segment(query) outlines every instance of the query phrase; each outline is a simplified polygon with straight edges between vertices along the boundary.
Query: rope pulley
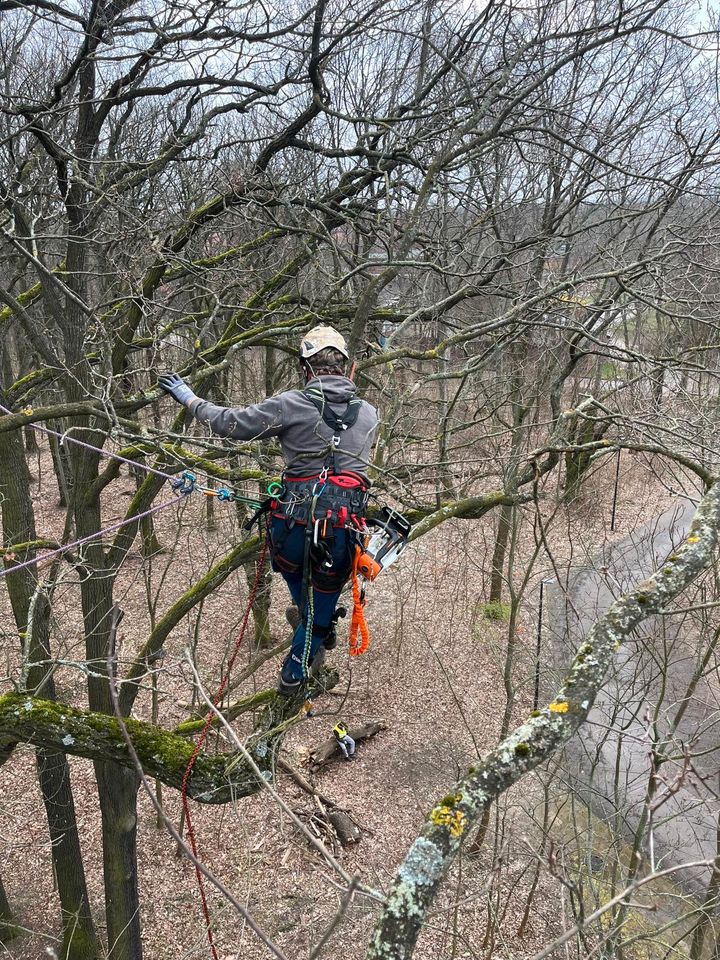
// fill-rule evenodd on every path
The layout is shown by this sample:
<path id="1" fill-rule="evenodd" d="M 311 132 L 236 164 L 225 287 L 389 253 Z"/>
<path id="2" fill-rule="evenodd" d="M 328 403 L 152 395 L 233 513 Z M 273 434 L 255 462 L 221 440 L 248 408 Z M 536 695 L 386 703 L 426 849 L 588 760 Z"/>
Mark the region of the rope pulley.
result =
<path id="1" fill-rule="evenodd" d="M 196 476 L 192 471 L 184 470 L 180 477 L 170 480 L 171 486 L 178 494 L 186 496 L 193 492 L 196 487 Z"/>

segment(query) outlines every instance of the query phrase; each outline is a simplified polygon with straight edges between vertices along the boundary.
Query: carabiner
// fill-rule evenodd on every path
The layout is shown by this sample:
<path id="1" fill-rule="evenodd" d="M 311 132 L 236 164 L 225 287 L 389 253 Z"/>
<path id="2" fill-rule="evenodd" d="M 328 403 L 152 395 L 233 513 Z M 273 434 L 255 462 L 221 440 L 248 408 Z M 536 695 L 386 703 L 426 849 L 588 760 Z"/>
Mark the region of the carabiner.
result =
<path id="1" fill-rule="evenodd" d="M 321 496 L 327 486 L 328 468 L 324 467 L 312 489 L 311 494 L 313 497 L 317 497 Z"/>

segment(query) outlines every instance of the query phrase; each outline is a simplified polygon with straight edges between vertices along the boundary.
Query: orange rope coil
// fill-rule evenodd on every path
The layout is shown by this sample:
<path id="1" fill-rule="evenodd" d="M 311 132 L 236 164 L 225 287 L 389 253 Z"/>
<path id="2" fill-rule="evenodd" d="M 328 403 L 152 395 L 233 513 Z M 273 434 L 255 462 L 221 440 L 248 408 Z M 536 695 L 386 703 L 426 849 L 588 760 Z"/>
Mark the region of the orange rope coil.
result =
<path id="1" fill-rule="evenodd" d="M 350 625 L 349 642 L 349 651 L 351 656 L 358 656 L 363 654 L 368 648 L 370 641 L 369 631 L 364 613 L 365 599 L 362 595 L 358 575 L 358 565 L 363 552 L 360 547 L 356 546 L 353 560 L 351 577 L 353 601 L 353 611 Z"/>

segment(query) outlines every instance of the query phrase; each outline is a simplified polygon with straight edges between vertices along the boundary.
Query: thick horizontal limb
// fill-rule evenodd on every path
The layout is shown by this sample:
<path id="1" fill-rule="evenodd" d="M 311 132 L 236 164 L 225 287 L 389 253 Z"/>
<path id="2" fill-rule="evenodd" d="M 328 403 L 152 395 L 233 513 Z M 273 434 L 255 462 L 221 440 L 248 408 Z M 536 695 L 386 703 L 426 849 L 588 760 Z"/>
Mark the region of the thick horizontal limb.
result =
<path id="1" fill-rule="evenodd" d="M 111 760 L 127 767 L 135 768 L 117 719 L 104 714 L 76 709 L 60 703 L 34 698 L 24 694 L 9 693 L 0 698 L 0 745 L 27 743 L 94 760 Z M 210 755 L 204 751 L 198 756 L 188 783 L 188 795 L 200 803 L 219 804 L 258 792 L 262 785 L 241 754 L 234 752 Z M 194 749 L 194 741 L 142 721 L 127 719 L 124 724 L 146 774 L 169 786 L 180 790 L 184 773 Z M 264 739 L 255 742 L 255 761 L 265 777 L 271 778 L 274 752 Z M 283 703 L 279 706 L 286 709 L 291 705 Z"/>
<path id="2" fill-rule="evenodd" d="M 263 691 L 254 695 L 254 706 L 266 704 L 245 746 L 260 772 L 259 778 L 240 751 L 210 755 L 202 750 L 197 758 L 188 782 L 188 796 L 200 803 L 219 804 L 257 793 L 266 781 L 272 780 L 277 752 L 286 732 L 306 716 L 305 701 L 335 686 L 339 679 L 337 671 L 323 670 L 300 695 L 292 698 L 281 697 L 273 691 Z M 15 745 L 24 743 L 94 760 L 111 761 L 136 770 L 120 723 L 115 717 L 13 692 L 0 697 L 0 765 L 10 756 Z M 144 774 L 176 789 L 181 789 L 183 776 L 196 745 L 184 735 L 162 729 L 144 721 L 125 719 L 123 725 L 136 753 Z"/>

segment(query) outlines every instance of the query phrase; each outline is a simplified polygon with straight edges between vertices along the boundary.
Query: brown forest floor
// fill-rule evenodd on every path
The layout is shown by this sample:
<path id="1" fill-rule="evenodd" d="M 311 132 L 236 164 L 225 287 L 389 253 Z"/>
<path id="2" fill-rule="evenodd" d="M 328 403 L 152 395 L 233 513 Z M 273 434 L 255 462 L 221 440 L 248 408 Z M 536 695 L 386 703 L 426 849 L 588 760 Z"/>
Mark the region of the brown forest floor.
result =
<path id="1" fill-rule="evenodd" d="M 354 763 L 333 762 L 315 778 L 319 790 L 348 808 L 364 830 L 361 843 L 338 852 L 345 870 L 377 890 L 385 890 L 429 809 L 476 757 L 495 744 L 505 700 L 501 676 L 507 626 L 478 617 L 476 607 L 485 598 L 495 516 L 482 521 L 447 524 L 418 542 L 398 565 L 371 588 L 368 609 L 373 644 L 367 656 L 350 662 L 342 639 L 330 662 L 341 670 L 343 696 L 330 695 L 317 703 L 317 715 L 286 737 L 283 755 L 306 775 L 306 751 L 327 736 L 339 716 L 349 723 L 382 718 L 388 729 L 359 748 Z M 541 802 L 540 780 L 534 776 L 500 804 L 483 850 L 474 856 L 466 854 L 447 882 L 416 952 L 417 960 L 493 957 L 522 960 L 531 956 L 561 929 L 563 901 L 559 882 L 543 870 L 525 938 L 516 937 L 533 874 L 532 850 L 539 838 L 530 813 Z M 265 795 L 222 807 L 194 807 L 194 819 L 204 859 L 290 958 L 307 957 L 339 905 L 338 880 L 282 810 Z M 11 902 L 30 933 L 0 953 L 17 960 L 37 960 L 56 944 L 58 918 L 43 810 L 36 782 L 32 749 L 19 749 L 0 771 L 0 830 L 3 876 Z M 181 960 L 208 956 L 193 872 L 157 821 L 148 799 L 141 791 L 139 799 L 139 847 L 146 960 Z M 666 507 L 672 498 L 641 460 L 624 459 L 617 532 L 608 533 L 615 460 L 596 471 L 585 497 L 558 515 L 549 535 L 561 570 L 594 554 L 605 537 L 619 538 Z M 172 550 L 153 561 L 152 589 L 159 592 L 158 613 L 225 551 L 237 528 L 232 517 L 218 506 L 219 530 L 205 531 L 197 500 L 180 515 L 165 510 L 156 524 L 161 541 Z M 228 643 L 236 634 L 248 589 L 243 571 L 238 572 L 205 604 L 198 630 L 198 665 L 210 689 L 217 682 Z M 91 762 L 71 758 L 71 769 L 93 906 L 102 927 L 101 836 Z M 185 716 L 190 687 L 182 650 L 193 640 L 194 614 L 170 636 L 160 678 L 160 724 L 168 728 Z M 532 702 L 532 667 L 539 579 L 553 574 L 548 559 L 540 556 L 523 606 L 515 679 L 518 684 L 517 720 L 527 712 Z M 125 611 L 120 650 L 133 650 L 147 634 L 149 622 L 141 558 L 134 552 L 122 569 L 118 597 Z M 253 960 L 269 954 L 234 911 L 211 890 L 210 898 L 221 960 Z M 323 955 L 354 960 L 362 958 L 377 907 L 357 897 Z M 77 590 L 72 573 L 57 593 L 55 633 L 61 657 L 82 660 Z M 34 467 L 39 534 L 58 533 L 63 513 L 57 509 L 45 456 Z M 2 676 L 16 675 L 17 641 L 3 596 Z M 59 694 L 75 703 L 83 703 L 83 673 L 71 665 L 58 670 Z M 534 542 L 530 507 L 519 528 L 515 581 L 519 583 Z M 276 785 L 286 802 L 305 817 L 313 811 L 311 800 L 282 772 Z M 283 636 L 286 590 L 278 578 L 273 591 L 273 635 Z M 239 693 L 274 684 L 278 663 L 271 662 Z M 179 821 L 179 795 L 166 787 L 163 800 L 169 817 Z M 105 511 L 108 523 L 120 515 L 128 500 L 115 492 Z M 491 940 L 485 941 L 488 917 L 505 910 Z M 149 697 L 138 702 L 138 715 L 149 717 Z"/>

